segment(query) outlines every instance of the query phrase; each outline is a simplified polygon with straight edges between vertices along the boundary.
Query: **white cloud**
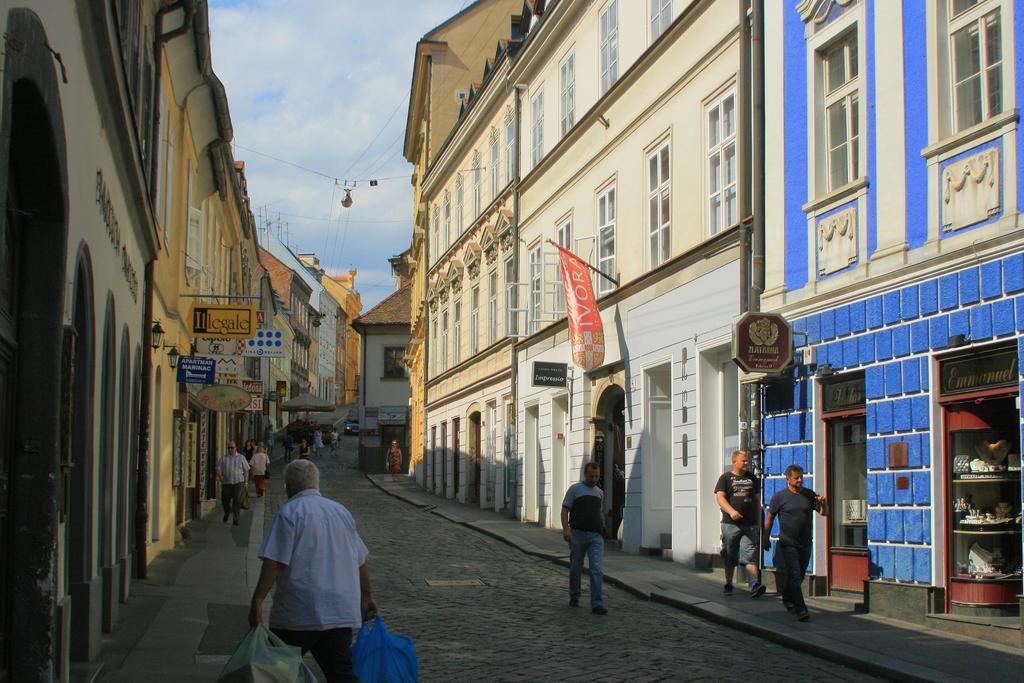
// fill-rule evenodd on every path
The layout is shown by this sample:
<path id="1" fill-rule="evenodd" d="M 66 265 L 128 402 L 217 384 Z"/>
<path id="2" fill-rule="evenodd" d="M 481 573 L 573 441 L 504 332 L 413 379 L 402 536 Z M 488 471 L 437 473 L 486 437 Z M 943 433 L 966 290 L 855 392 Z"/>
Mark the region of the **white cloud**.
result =
<path id="1" fill-rule="evenodd" d="M 352 0 L 210 0 L 210 18 L 214 69 L 227 89 L 236 145 L 235 159 L 245 160 L 250 195 L 257 213 L 287 223 L 288 242 L 300 251 L 316 251 L 326 269 L 345 272 L 351 266 L 358 268 L 357 286 L 367 308 L 391 292 L 387 258 L 406 249 L 411 235 L 411 187 L 407 178 L 383 181 L 375 189 L 362 182 L 352 191 L 353 207 L 340 208 L 342 194 L 332 181 L 248 151 L 255 150 L 332 176 L 358 180 L 410 175 L 411 169 L 401 153 L 415 43 L 425 33 L 460 10 L 467 0 L 386 0 L 368 3 Z"/>

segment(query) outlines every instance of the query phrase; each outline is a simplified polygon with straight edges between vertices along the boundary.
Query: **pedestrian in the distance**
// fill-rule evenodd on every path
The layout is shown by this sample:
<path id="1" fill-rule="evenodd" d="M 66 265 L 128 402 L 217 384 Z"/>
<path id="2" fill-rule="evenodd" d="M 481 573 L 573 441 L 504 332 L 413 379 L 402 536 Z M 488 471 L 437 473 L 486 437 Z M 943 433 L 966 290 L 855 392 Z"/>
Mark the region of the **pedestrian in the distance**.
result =
<path id="1" fill-rule="evenodd" d="M 255 443 L 253 439 L 246 439 L 243 446 L 243 454 L 247 462 L 251 464 L 252 458 L 255 452 Z"/>
<path id="2" fill-rule="evenodd" d="M 402 452 L 398 444 L 397 440 L 393 440 L 389 449 L 386 455 L 386 465 L 388 470 L 392 475 L 392 481 L 398 481 L 399 475 L 402 471 L 402 465 L 403 457 Z"/>
<path id="3" fill-rule="evenodd" d="M 352 630 L 376 615 L 377 606 L 372 595 L 367 561 L 368 551 L 358 532 L 352 515 L 344 506 L 321 495 L 319 488 L 319 471 L 311 461 L 298 460 L 288 464 L 285 470 L 285 482 L 288 499 L 271 521 L 258 553 L 263 562 L 260 576 L 251 601 L 249 624 L 254 627 L 262 622 L 262 604 L 273 585 L 277 584 L 268 626 L 285 642 L 311 652 L 330 683 L 356 680 L 352 670 L 351 649 Z"/>
<path id="4" fill-rule="evenodd" d="M 285 452 L 285 459 L 287 463 L 291 460 L 295 445 L 294 439 L 291 434 L 286 432 L 283 444 Z"/>
<path id="5" fill-rule="evenodd" d="M 312 446 L 314 457 L 320 457 L 321 452 L 324 447 L 323 438 L 322 432 L 318 429 L 316 429 L 313 436 L 313 442 Z"/>
<path id="6" fill-rule="evenodd" d="M 311 455 L 311 449 L 309 445 L 305 439 L 300 439 L 299 454 L 300 459 L 309 459 Z"/>
<path id="7" fill-rule="evenodd" d="M 336 456 L 339 443 L 339 435 L 337 429 L 333 429 L 330 435 L 332 448 L 332 455 Z"/>
<path id="8" fill-rule="evenodd" d="M 730 470 L 721 475 L 715 487 L 716 500 L 722 511 L 721 529 L 722 533 L 722 554 L 725 566 L 725 577 L 724 594 L 733 595 L 733 578 L 736 567 L 741 564 L 745 567 L 751 598 L 757 598 L 765 594 L 766 588 L 758 579 L 757 558 L 760 535 L 760 499 L 757 480 L 748 469 L 749 461 L 747 452 L 737 450 L 732 453 L 732 465 Z"/>
<path id="9" fill-rule="evenodd" d="M 267 469 L 269 465 L 269 457 L 264 446 L 261 444 L 257 446 L 251 462 L 252 474 L 255 483 L 256 493 L 258 497 L 263 497 L 265 489 L 267 476 Z"/>
<path id="10" fill-rule="evenodd" d="M 235 525 L 240 525 L 241 494 L 247 484 L 250 467 L 245 458 L 237 451 L 236 444 L 232 441 L 227 443 L 227 453 L 221 456 L 216 465 L 216 478 L 221 483 L 222 503 L 224 509 L 223 522 L 228 523 L 229 516 L 233 515 Z"/>
<path id="11" fill-rule="evenodd" d="M 808 621 L 809 615 L 802 592 L 802 583 L 810 557 L 814 510 L 826 517 L 828 513 L 826 496 L 817 496 L 814 491 L 803 487 L 803 468 L 792 463 L 785 471 L 787 487 L 775 493 L 770 501 L 764 527 L 764 538 L 766 545 L 775 517 L 779 519 L 779 535 L 773 556 L 777 582 L 784 605 L 788 611 L 795 613 L 799 621 Z"/>
<path id="12" fill-rule="evenodd" d="M 581 591 L 581 579 L 584 555 L 588 558 L 590 581 L 590 598 L 591 610 L 594 614 L 607 615 L 602 596 L 604 539 L 603 508 L 603 492 L 597 485 L 600 478 L 600 466 L 593 461 L 584 466 L 584 480 L 571 485 L 566 493 L 562 504 L 561 523 L 564 538 L 570 545 L 571 554 L 570 559 L 569 605 L 578 608 Z"/>

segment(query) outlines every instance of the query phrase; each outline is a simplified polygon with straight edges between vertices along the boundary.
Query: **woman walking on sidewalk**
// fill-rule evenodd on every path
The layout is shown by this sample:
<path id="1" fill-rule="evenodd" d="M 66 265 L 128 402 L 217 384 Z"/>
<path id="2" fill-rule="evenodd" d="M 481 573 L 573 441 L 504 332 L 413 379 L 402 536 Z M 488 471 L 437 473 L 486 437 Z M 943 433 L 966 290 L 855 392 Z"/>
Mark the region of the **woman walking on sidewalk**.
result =
<path id="1" fill-rule="evenodd" d="M 393 481 L 398 481 L 398 477 L 402 470 L 402 463 L 403 457 L 402 452 L 398 444 L 397 440 L 393 440 L 386 456 L 386 465 L 390 473 L 391 471 Z"/>
<path id="2" fill-rule="evenodd" d="M 251 464 L 256 491 L 258 497 L 263 497 L 265 489 L 267 476 L 267 469 L 269 465 L 269 458 L 265 448 L 262 444 L 259 443 L 253 456 Z"/>

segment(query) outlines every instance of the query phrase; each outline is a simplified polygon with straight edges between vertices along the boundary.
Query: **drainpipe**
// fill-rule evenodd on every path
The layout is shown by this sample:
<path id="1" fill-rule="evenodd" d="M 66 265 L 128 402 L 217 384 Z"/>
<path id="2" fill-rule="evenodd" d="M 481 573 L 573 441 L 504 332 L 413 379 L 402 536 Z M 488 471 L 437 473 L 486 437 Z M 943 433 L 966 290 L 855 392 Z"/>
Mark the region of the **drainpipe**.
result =
<path id="1" fill-rule="evenodd" d="M 519 183 L 521 175 L 520 170 L 520 161 L 522 152 L 521 117 L 522 89 L 517 85 L 513 85 L 515 94 L 514 101 L 515 133 L 515 156 L 514 163 L 515 185 L 513 192 L 513 267 L 518 279 L 519 267 L 519 251 L 520 229 L 519 221 L 520 211 L 520 194 Z M 517 409 L 519 396 L 518 389 L 518 356 L 516 339 L 513 339 L 511 350 L 510 384 L 512 395 L 512 417 L 517 421 Z M 505 425 L 511 437 L 511 452 L 517 454 L 517 433 L 514 427 Z M 515 513 L 517 492 L 513 490 L 510 494 L 513 517 Z M 519 477 L 517 475 L 516 482 L 518 490 Z M 508 478 L 506 471 L 506 487 Z"/>
<path id="2" fill-rule="evenodd" d="M 433 459 L 435 455 L 431 449 L 431 467 L 429 480 L 427 476 L 426 458 L 428 427 L 427 404 L 428 395 L 427 384 L 431 374 L 431 366 L 430 362 L 431 344 L 430 338 L 431 324 L 429 302 L 427 297 L 431 259 L 430 224 L 429 206 L 425 218 L 422 276 L 423 282 L 423 298 L 422 303 L 424 327 L 422 353 L 422 397 L 421 408 L 424 485 L 425 490 L 432 491 L 435 476 Z M 420 201 L 422 201 L 423 177 L 426 173 L 430 158 L 430 133 L 431 115 L 430 98 L 432 90 L 432 74 L 433 56 L 427 55 L 427 73 L 425 117 L 422 155 L 423 161 L 419 177 Z"/>
<path id="3" fill-rule="evenodd" d="M 760 299 L 765 287 L 765 130 L 764 95 L 764 0 L 752 0 L 750 29 L 751 35 L 751 77 L 750 81 L 751 95 L 751 171 L 752 181 L 750 191 L 753 221 L 752 225 L 750 287 L 748 310 L 760 311 Z M 759 384 L 754 387 L 751 404 L 750 427 L 750 447 L 752 451 L 752 461 L 756 469 L 760 470 L 762 465 L 761 410 L 761 388 Z"/>
<path id="4" fill-rule="evenodd" d="M 738 0 L 739 53 L 739 68 L 737 89 L 738 143 L 740 159 L 738 181 L 739 246 L 740 250 L 739 266 L 740 274 L 739 290 L 741 315 L 751 310 L 750 274 L 751 248 L 750 231 L 751 197 L 751 100 L 750 93 L 751 71 L 751 37 L 748 16 L 748 0 Z M 752 392 L 750 383 L 743 383 L 741 387 L 739 407 L 740 437 L 740 448 L 749 452 L 751 444 Z"/>

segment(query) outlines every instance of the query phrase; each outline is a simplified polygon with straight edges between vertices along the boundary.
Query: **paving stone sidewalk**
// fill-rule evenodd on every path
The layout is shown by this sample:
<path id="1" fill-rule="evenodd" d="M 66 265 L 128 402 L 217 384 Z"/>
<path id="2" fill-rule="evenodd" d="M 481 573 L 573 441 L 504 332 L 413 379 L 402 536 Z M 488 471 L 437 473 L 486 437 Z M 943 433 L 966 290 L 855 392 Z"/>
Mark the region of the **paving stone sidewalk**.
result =
<path id="1" fill-rule="evenodd" d="M 783 609 L 777 596 L 770 593 L 757 601 L 740 591 L 730 598 L 722 595 L 720 578 L 664 559 L 627 554 L 614 547 L 606 548 L 604 570 L 606 581 L 642 598 L 672 606 L 701 617 L 825 659 L 892 680 L 923 681 L 979 680 L 984 681 L 1019 680 L 1024 667 L 1024 652 L 998 644 L 951 635 L 810 600 L 812 621 L 801 624 Z M 474 508 L 428 493 L 407 478 L 394 483 L 389 475 L 366 475 L 380 489 L 423 510 L 491 536 L 539 558 L 567 567 L 568 553 L 560 532 L 520 522 L 492 511 Z"/>

